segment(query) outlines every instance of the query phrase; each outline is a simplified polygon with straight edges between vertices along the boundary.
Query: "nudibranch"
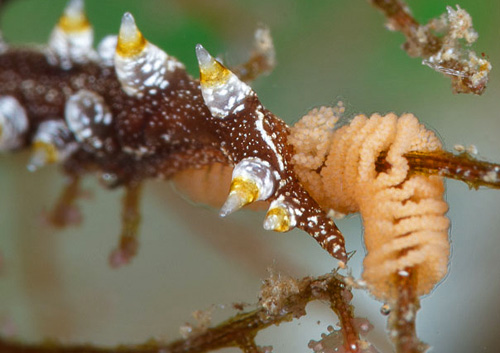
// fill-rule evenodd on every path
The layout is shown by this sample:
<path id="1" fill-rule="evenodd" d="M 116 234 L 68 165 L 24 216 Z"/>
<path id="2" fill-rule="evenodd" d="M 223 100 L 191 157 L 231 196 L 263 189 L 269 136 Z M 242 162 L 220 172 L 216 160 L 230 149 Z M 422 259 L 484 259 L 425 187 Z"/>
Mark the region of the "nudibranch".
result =
<path id="1" fill-rule="evenodd" d="M 287 140 L 289 130 L 286 124 L 263 106 L 250 86 L 213 57 L 200 45 L 195 46 L 200 72 L 200 81 L 187 75 L 183 64 L 145 39 L 129 12 L 123 16 L 118 36 L 107 36 L 95 51 L 92 46 L 93 32 L 80 0 L 71 0 L 52 34 L 47 47 L 42 49 L 5 47 L 0 57 L 0 149 L 6 151 L 31 147 L 34 153 L 28 169 L 33 170 L 50 163 L 60 163 L 67 174 L 76 179 L 87 173 L 96 173 L 108 187 L 125 186 L 127 193 L 138 193 L 140 183 L 149 178 L 167 179 L 182 170 L 218 163 L 234 166 L 229 195 L 219 214 L 225 216 L 255 201 L 262 200 L 271 203 L 264 221 L 264 229 L 284 232 L 296 227 L 307 232 L 334 257 L 343 262 L 347 261 L 344 239 L 334 223 L 298 181 L 291 162 L 293 148 Z M 135 250 L 132 239 L 135 235 L 129 230 L 122 233 L 122 245 L 115 257 L 117 264 Z"/>

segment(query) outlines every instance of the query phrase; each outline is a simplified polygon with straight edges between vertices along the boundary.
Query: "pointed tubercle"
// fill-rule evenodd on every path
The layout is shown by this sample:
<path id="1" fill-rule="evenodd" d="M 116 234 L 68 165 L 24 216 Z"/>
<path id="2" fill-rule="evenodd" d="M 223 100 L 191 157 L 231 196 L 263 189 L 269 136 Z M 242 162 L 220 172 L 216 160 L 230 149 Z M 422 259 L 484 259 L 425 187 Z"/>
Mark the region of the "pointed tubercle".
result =
<path id="1" fill-rule="evenodd" d="M 200 72 L 200 82 L 203 98 L 212 115 L 219 118 L 224 118 L 234 111 L 237 106 L 242 107 L 238 111 L 244 108 L 242 104 L 244 99 L 253 94 L 253 92 L 249 86 L 243 82 L 232 72 L 214 58 L 199 44 L 196 47 L 196 53 L 198 60 Z"/>
<path id="2" fill-rule="evenodd" d="M 121 24 L 119 32 L 118 41 L 116 48 L 116 54 L 122 57 L 127 58 L 134 57 L 141 53 L 146 46 L 147 42 L 137 27 L 135 21 L 134 17 L 127 11 L 122 18 Z"/>
<path id="3" fill-rule="evenodd" d="M 232 73 L 224 66 L 209 54 L 209 52 L 200 44 L 196 44 L 196 55 L 198 60 L 200 72 L 200 81 L 203 87 L 209 87 L 217 85 L 222 85 L 226 83 Z"/>
<path id="4" fill-rule="evenodd" d="M 286 232 L 293 228 L 296 222 L 294 217 L 289 208 L 284 205 L 279 204 L 271 205 L 268 211 L 263 225 L 264 229 L 268 230 L 272 230 L 278 232 Z"/>
<path id="5" fill-rule="evenodd" d="M 170 77 L 173 72 L 179 69 L 183 70 L 184 66 L 175 59 L 159 48 L 146 40 L 136 26 L 133 16 L 129 13 L 125 13 L 123 17 L 118 37 L 114 59 L 115 71 L 121 84 L 123 90 L 130 96 L 142 97 L 148 93 L 154 94 L 159 90 L 165 90 L 170 84 Z"/>
<path id="6" fill-rule="evenodd" d="M 59 27 L 66 33 L 73 33 L 85 31 L 91 27 L 84 10 L 84 0 L 70 0 L 64 11 L 64 12 L 59 21 Z"/>
<path id="7" fill-rule="evenodd" d="M 273 193 L 276 188 L 277 182 L 276 178 L 268 162 L 262 160 L 256 157 L 242 159 L 235 167 L 232 174 L 232 181 L 228 198 L 222 207 L 220 212 L 220 216 L 224 217 L 250 203 L 261 200 L 267 200 Z"/>
<path id="8" fill-rule="evenodd" d="M 86 16 L 84 9 L 83 0 L 70 0 L 49 38 L 47 58 L 51 65 L 57 65 L 66 70 L 72 68 L 75 63 L 87 63 L 95 58 L 95 52 L 93 49 L 93 29 Z"/>
<path id="9" fill-rule="evenodd" d="M 232 180 L 229 196 L 226 201 L 222 207 L 219 214 L 222 218 L 257 200 L 259 196 L 259 190 L 258 186 L 254 181 L 241 177 L 237 177 Z"/>

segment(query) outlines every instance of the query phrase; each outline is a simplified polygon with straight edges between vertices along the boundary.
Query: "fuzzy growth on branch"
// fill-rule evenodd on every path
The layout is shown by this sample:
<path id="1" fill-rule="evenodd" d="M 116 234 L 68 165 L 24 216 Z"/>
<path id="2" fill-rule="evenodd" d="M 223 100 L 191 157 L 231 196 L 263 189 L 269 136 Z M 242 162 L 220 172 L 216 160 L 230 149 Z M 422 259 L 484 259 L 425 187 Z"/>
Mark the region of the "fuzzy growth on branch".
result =
<path id="1" fill-rule="evenodd" d="M 483 57 L 478 56 L 475 52 L 467 48 L 477 40 L 478 35 L 472 26 L 472 18 L 466 11 L 458 6 L 454 9 L 448 5 L 446 14 L 437 19 L 432 19 L 427 25 L 421 25 L 411 14 L 408 6 L 402 0 L 370 0 L 375 7 L 382 11 L 388 20 L 388 29 L 401 32 L 407 37 L 403 48 L 411 57 L 422 57 L 422 63 L 452 79 L 452 89 L 454 93 L 465 93 L 482 94 L 486 88 L 491 68 L 490 62 Z"/>
<path id="2" fill-rule="evenodd" d="M 344 352 L 352 353 L 359 352 L 372 352 L 371 344 L 358 338 L 358 328 L 366 328 L 367 322 L 354 317 L 354 310 L 350 302 L 352 295 L 343 278 L 335 272 L 318 277 L 306 277 L 300 280 L 272 274 L 270 278 L 264 282 L 261 292 L 257 309 L 249 312 L 239 314 L 216 326 L 197 331 L 185 338 L 169 343 L 151 341 L 138 345 L 124 345 L 113 348 L 98 347 L 90 345 L 69 346 L 53 342 L 37 344 L 28 344 L 0 339 L 0 351 L 6 353 L 141 353 L 183 353 L 206 352 L 227 347 L 238 347 L 244 352 L 262 352 L 264 348 L 258 347 L 254 339 L 258 332 L 270 326 L 298 318 L 306 314 L 305 307 L 310 301 L 319 300 L 329 303 L 331 308 L 338 316 L 342 330 L 343 339 L 340 346 L 330 348 L 342 348 Z"/>

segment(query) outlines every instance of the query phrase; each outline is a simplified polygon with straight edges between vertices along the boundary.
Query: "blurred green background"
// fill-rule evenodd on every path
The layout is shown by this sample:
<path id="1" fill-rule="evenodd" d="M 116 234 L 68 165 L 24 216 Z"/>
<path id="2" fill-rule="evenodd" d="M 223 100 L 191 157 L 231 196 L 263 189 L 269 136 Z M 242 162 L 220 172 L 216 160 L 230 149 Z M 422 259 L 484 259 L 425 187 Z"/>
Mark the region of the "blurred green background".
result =
<path id="1" fill-rule="evenodd" d="M 152 337 L 169 340 L 178 337 L 178 327 L 190 320 L 190 312 L 216 305 L 215 322 L 233 313 L 228 308 L 232 302 L 254 302 L 268 266 L 295 277 L 329 272 L 336 263 L 301 230 L 279 235 L 262 230 L 263 213 L 240 212 L 222 221 L 215 210 L 190 204 L 173 191 L 168 182 L 147 182 L 143 205 L 140 253 L 130 266 L 112 271 L 107 265 L 107 254 L 115 247 L 120 229 L 120 191 L 104 191 L 91 176 L 83 184 L 91 196 L 79 202 L 85 219 L 80 227 L 57 231 L 43 225 L 41 213 L 55 202 L 64 180 L 55 166 L 31 174 L 25 169 L 28 153 L 0 156 L 0 233 L 3 262 L 0 280 L 0 329 L 6 334 L 14 329 L 18 337 L 27 340 L 38 340 L 49 337 L 71 342 L 93 342 L 102 344 L 137 343 Z M 95 28 L 96 42 L 105 35 L 117 32 L 122 14 L 131 11 L 145 37 L 184 62 L 193 75 L 198 75 L 193 46 L 201 42 L 212 54 L 220 54 L 231 66 L 246 60 L 256 26 L 262 22 L 271 28 L 276 48 L 278 65 L 270 76 L 258 79 L 253 86 L 266 107 L 291 124 L 317 105 L 331 105 L 342 99 L 348 107 L 348 114 L 380 112 L 412 112 L 441 137 L 449 150 L 456 144 L 476 144 L 481 158 L 500 162 L 500 83 L 497 72 L 500 62 L 500 1 L 461 0 L 458 4 L 472 15 L 479 39 L 474 47 L 477 53 L 485 52 L 494 67 L 487 90 L 482 97 L 452 94 L 449 80 L 409 57 L 400 49 L 404 36 L 385 30 L 383 16 L 363 0 L 342 1 L 290 0 L 210 0 L 86 0 L 87 13 Z M 452 255 L 449 275 L 432 294 L 423 299 L 418 318 L 418 331 L 421 339 L 435 347 L 436 352 L 496 352 L 500 343 L 498 328 L 500 324 L 498 257 L 500 250 L 500 193 L 494 190 L 470 191 L 464 183 L 448 181 L 446 198 L 450 204 Z M 65 0 L 17 0 L 7 7 L 2 17 L 2 27 L 5 37 L 13 43 L 44 43 L 65 5 Z M 338 321 L 326 307 L 316 303 L 310 306 L 310 314 L 300 321 L 267 330 L 256 337 L 260 345 L 275 345 L 275 352 L 305 352 L 310 339 L 318 340 L 328 325 Z M 355 291 L 356 316 L 368 317 L 376 326 L 369 338 L 383 351 L 390 351 L 384 330 L 386 320 L 378 313 L 381 305 L 362 292 Z M 354 275 L 359 276 L 364 252 L 359 217 L 353 216 L 337 223 L 346 237 L 348 251 L 357 250 L 351 264 Z M 445 12 L 445 7 L 456 3 L 438 0 L 408 1 L 418 21 L 422 23 Z"/>

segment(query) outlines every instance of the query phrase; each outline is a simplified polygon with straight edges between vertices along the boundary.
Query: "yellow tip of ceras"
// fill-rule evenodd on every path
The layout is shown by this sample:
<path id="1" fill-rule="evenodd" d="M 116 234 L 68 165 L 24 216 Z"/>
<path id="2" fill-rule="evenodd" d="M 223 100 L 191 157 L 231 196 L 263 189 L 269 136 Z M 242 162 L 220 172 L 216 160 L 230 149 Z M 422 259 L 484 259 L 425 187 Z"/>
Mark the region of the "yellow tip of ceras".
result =
<path id="1" fill-rule="evenodd" d="M 136 26 L 134 18 L 131 14 L 127 12 L 122 18 L 118 39 L 116 50 L 116 54 L 122 57 L 127 58 L 134 57 L 141 53 L 144 49 L 147 43 L 146 39 L 143 36 Z"/>
<path id="2" fill-rule="evenodd" d="M 32 156 L 28 165 L 28 169 L 31 171 L 34 171 L 41 167 L 45 165 L 54 163 L 59 160 L 59 154 L 55 145 L 53 144 L 42 141 L 35 141 L 32 148 Z"/>
<path id="3" fill-rule="evenodd" d="M 220 211 L 220 216 L 224 217 L 237 210 L 257 200 L 259 196 L 259 188 L 255 182 L 249 179 L 241 177 L 235 177 L 232 181 L 228 198 L 222 207 Z"/>
<path id="4" fill-rule="evenodd" d="M 263 227 L 267 230 L 271 230 L 279 232 L 286 232 L 290 230 L 291 226 L 291 222 L 288 210 L 283 207 L 278 206 L 273 208 L 272 208 L 267 212 Z"/>
<path id="5" fill-rule="evenodd" d="M 199 65 L 200 71 L 200 82 L 203 86 L 208 87 L 225 84 L 228 80 L 232 72 L 228 69 L 209 54 L 208 51 L 200 44 L 196 44 L 196 53 Z"/>
<path id="6" fill-rule="evenodd" d="M 73 33 L 82 32 L 90 29 L 91 25 L 84 11 L 84 7 L 83 0 L 71 0 L 65 9 L 63 14 L 59 20 L 58 26 L 66 33 Z"/>

